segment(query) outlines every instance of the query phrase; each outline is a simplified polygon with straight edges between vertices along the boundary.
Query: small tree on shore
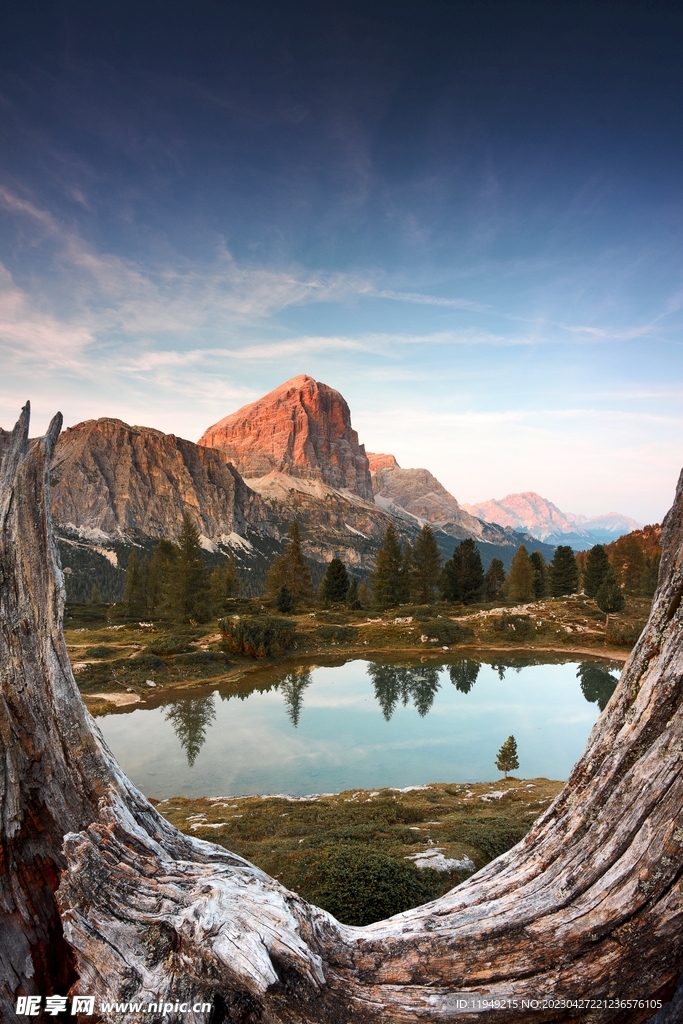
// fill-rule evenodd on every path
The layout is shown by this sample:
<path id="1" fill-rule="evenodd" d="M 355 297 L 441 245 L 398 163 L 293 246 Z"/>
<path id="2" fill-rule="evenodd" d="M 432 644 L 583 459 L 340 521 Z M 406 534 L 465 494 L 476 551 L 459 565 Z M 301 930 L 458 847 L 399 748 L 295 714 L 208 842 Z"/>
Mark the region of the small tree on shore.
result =
<path id="1" fill-rule="evenodd" d="M 549 566 L 550 590 L 552 596 L 564 596 L 577 592 L 579 575 L 577 562 L 571 547 L 567 545 L 559 545 Z"/>
<path id="2" fill-rule="evenodd" d="M 337 556 L 330 561 L 320 586 L 320 597 L 324 603 L 341 603 L 345 601 L 349 587 L 349 578 L 347 570 L 343 563 Z"/>
<path id="3" fill-rule="evenodd" d="M 358 579 L 354 576 L 351 579 L 346 597 L 346 603 L 349 610 L 359 610 L 361 607 L 361 603 L 359 593 Z"/>
<path id="4" fill-rule="evenodd" d="M 540 599 L 546 596 L 547 590 L 547 581 L 548 571 L 546 563 L 542 553 L 538 551 L 533 551 L 529 557 L 530 562 L 533 570 L 533 594 L 535 599 Z"/>
<path id="5" fill-rule="evenodd" d="M 375 606 L 379 609 L 384 609 L 397 606 L 401 601 L 404 595 L 404 559 L 397 533 L 393 524 L 389 523 L 386 530 L 382 547 L 378 552 L 375 569 L 371 576 L 372 589 Z"/>
<path id="6" fill-rule="evenodd" d="M 484 584 L 484 573 L 480 554 L 473 539 L 467 538 L 456 547 L 451 558 L 444 566 L 442 577 L 442 588 L 445 599 L 451 601 L 461 601 L 466 604 L 480 600 L 483 594 Z"/>
<path id="7" fill-rule="evenodd" d="M 604 578 L 595 598 L 598 606 L 606 615 L 606 626 L 609 622 L 609 614 L 623 610 L 625 603 L 625 599 L 614 570 L 612 566 L 609 565 Z"/>
<path id="8" fill-rule="evenodd" d="M 430 526 L 425 523 L 413 549 L 412 590 L 411 598 L 422 604 L 429 604 L 433 602 L 441 571 L 441 555 L 435 535 Z"/>
<path id="9" fill-rule="evenodd" d="M 502 560 L 493 558 L 485 574 L 484 581 L 484 596 L 486 601 L 495 602 L 501 597 L 506 578 L 506 574 Z"/>
<path id="10" fill-rule="evenodd" d="M 276 599 L 279 592 L 283 586 L 287 587 L 291 593 L 294 605 L 311 597 L 312 591 L 311 574 L 303 556 L 298 522 L 294 520 L 290 525 L 289 542 L 283 553 L 273 561 L 268 571 L 266 579 L 266 592 L 269 597 Z"/>
<path id="11" fill-rule="evenodd" d="M 515 738 L 512 734 L 502 745 L 498 753 L 496 761 L 496 768 L 504 773 L 504 778 L 506 778 L 509 771 L 519 768 L 519 763 L 517 755 L 517 746 Z"/>
<path id="12" fill-rule="evenodd" d="M 509 574 L 505 584 L 505 592 L 507 599 L 515 602 L 532 600 L 534 596 L 534 569 L 527 552 L 525 545 L 521 544 L 513 558 Z"/>
<path id="13" fill-rule="evenodd" d="M 603 582 L 609 566 L 607 553 L 603 545 L 595 545 L 589 551 L 586 558 L 586 565 L 583 577 L 583 589 L 586 596 L 593 599 L 597 594 Z"/>

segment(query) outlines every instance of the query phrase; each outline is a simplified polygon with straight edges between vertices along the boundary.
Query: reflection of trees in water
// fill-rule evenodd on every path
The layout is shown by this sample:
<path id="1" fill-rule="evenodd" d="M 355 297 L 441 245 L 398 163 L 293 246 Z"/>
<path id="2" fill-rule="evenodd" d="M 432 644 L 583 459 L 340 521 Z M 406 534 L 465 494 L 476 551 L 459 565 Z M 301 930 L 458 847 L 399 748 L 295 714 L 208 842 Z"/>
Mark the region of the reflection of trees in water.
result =
<path id="1" fill-rule="evenodd" d="M 420 716 L 424 717 L 432 707 L 435 695 L 439 687 L 439 675 L 442 666 L 431 666 L 423 665 L 411 667 L 370 663 L 368 667 L 368 673 L 373 682 L 376 697 L 386 720 L 390 720 L 399 700 L 406 706 L 411 698 Z"/>
<path id="2" fill-rule="evenodd" d="M 506 669 L 508 666 L 502 664 L 498 664 L 492 663 L 492 667 L 497 673 L 500 681 L 504 681 Z"/>
<path id="3" fill-rule="evenodd" d="M 618 678 L 612 675 L 604 666 L 597 663 L 587 662 L 579 665 L 577 672 L 583 694 L 587 701 L 597 703 L 601 712 L 604 710 L 618 682 Z"/>
<path id="4" fill-rule="evenodd" d="M 451 681 L 458 691 L 467 694 L 469 692 L 476 681 L 481 667 L 480 663 L 464 659 L 453 664 L 449 668 L 449 673 Z"/>
<path id="5" fill-rule="evenodd" d="M 213 722 L 216 715 L 213 696 L 198 699 L 179 701 L 171 705 L 170 709 L 166 712 L 165 719 L 171 722 L 177 737 L 186 753 L 189 766 L 192 767 L 201 748 L 205 742 L 207 730 Z"/>
<path id="6" fill-rule="evenodd" d="M 303 691 L 313 682 L 310 670 L 306 668 L 298 668 L 287 673 L 279 680 L 278 685 L 283 694 L 288 715 L 296 729 L 303 704 Z"/>

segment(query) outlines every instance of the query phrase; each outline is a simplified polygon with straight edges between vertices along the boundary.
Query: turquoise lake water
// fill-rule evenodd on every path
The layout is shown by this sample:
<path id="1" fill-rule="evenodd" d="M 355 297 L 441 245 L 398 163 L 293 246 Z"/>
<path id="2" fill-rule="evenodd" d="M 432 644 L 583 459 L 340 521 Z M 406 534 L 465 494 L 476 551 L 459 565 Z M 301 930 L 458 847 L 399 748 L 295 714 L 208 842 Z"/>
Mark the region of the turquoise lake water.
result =
<path id="1" fill-rule="evenodd" d="M 252 678 L 254 689 L 237 694 L 208 688 L 184 698 L 146 707 L 102 717 L 97 722 L 125 772 L 143 792 L 152 797 L 332 793 L 354 788 L 404 787 L 428 783 L 490 781 L 501 777 L 495 766 L 496 753 L 509 734 L 516 737 L 520 765 L 516 776 L 566 779 L 581 754 L 591 729 L 618 680 L 619 668 L 605 663 L 495 664 L 468 659 L 446 663 L 385 663 L 356 660 L 328 667 L 304 666 L 277 673 L 271 670 Z"/>

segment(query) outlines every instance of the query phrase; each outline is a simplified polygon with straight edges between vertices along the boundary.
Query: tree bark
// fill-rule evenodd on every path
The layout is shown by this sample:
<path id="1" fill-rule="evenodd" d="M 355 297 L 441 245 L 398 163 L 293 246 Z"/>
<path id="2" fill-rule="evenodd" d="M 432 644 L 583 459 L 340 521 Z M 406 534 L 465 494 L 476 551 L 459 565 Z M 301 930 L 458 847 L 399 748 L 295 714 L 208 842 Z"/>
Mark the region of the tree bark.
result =
<path id="1" fill-rule="evenodd" d="M 679 979 L 683 938 L 683 635 L 683 474 L 663 531 L 660 579 L 650 619 L 566 786 L 520 844 L 437 901 L 365 928 L 348 928 L 225 849 L 183 835 L 169 825 L 123 775 L 82 702 L 71 672 L 62 634 L 64 587 L 49 518 L 48 465 L 61 423 L 57 416 L 44 439 L 28 442 L 28 407 L 11 436 L 0 471 L 0 585 L 2 684 L 0 707 L 0 790 L 2 878 L 0 893 L 0 1009 L 3 1021 L 14 1021 L 17 994 L 67 990 L 114 1001 L 211 1003 L 211 1013 L 167 1013 L 163 1020 L 247 1024 L 334 1024 L 338 1022 L 551 1021 L 644 1021 L 654 1015 L 648 1006 L 624 1008 L 609 1000 L 671 999 Z M 570 1001 L 594 1000 L 593 1007 L 542 1006 L 543 1000 Z M 110 1011 L 103 1018 L 120 1023 L 140 1019 L 135 1013 Z M 542 1008 L 527 1009 L 522 1001 L 538 1000 Z"/>

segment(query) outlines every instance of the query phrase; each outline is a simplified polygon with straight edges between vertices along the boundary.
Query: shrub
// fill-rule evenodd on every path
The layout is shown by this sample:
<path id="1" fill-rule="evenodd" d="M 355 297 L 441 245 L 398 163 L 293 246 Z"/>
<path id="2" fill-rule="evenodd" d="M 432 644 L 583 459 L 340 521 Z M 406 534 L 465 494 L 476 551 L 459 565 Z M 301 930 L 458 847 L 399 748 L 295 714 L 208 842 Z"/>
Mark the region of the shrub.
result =
<path id="1" fill-rule="evenodd" d="M 424 633 L 431 638 L 437 639 L 442 644 L 450 644 L 465 641 L 471 634 L 471 630 L 465 627 L 459 625 L 447 618 L 442 619 L 433 619 L 426 621 L 422 620 Z"/>
<path id="2" fill-rule="evenodd" d="M 296 626 L 292 621 L 264 615 L 223 620 L 219 623 L 223 636 L 221 647 L 228 654 L 239 654 L 249 657 L 257 658 L 268 657 L 282 653 L 292 647 L 295 638 Z"/>
<path id="3" fill-rule="evenodd" d="M 102 645 L 87 648 L 86 652 L 86 656 L 94 658 L 108 658 L 118 653 L 117 649 L 109 646 Z"/>
<path id="4" fill-rule="evenodd" d="M 409 909 L 431 899 L 435 894 L 434 872 L 419 872 L 413 865 L 378 851 L 350 846 L 340 846 L 322 866 L 322 880 L 318 896 L 319 904 L 344 924 L 363 926 Z"/>
<path id="5" fill-rule="evenodd" d="M 609 626 L 606 632 L 606 639 L 618 645 L 631 647 L 635 645 L 639 638 L 645 626 L 646 622 L 634 623 L 619 623 L 614 621 L 610 621 Z"/>
<path id="6" fill-rule="evenodd" d="M 358 633 L 357 629 L 351 626 L 333 625 L 321 625 L 315 630 L 314 635 L 315 639 L 322 643 L 328 643 L 335 642 L 339 643 L 346 642 L 352 642 L 356 640 Z"/>
<path id="7" fill-rule="evenodd" d="M 493 621 L 493 626 L 496 631 L 503 633 L 509 638 L 513 638 L 517 640 L 525 640 L 530 638 L 535 635 L 535 627 L 530 617 L 526 615 L 510 615 L 504 614 Z"/>
<path id="8" fill-rule="evenodd" d="M 193 650 L 191 643 L 185 638 L 176 636 L 170 636 L 157 639 L 148 644 L 146 650 L 154 655 L 161 656 L 166 656 L 185 653 Z"/>

